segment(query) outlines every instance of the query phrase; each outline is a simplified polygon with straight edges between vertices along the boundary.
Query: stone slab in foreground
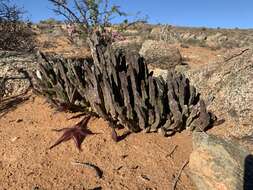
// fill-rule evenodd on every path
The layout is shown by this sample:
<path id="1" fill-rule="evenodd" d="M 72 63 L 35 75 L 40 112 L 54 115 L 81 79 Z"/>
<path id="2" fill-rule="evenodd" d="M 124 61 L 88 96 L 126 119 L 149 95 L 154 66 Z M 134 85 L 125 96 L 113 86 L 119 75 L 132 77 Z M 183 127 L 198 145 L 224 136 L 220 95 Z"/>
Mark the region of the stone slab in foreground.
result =
<path id="1" fill-rule="evenodd" d="M 190 157 L 190 161 L 189 165 L 190 169 L 190 175 L 199 190 L 253 190 L 253 156 L 246 150 L 237 143 L 232 141 L 227 141 L 216 136 L 210 135 L 203 133 L 194 133 L 193 138 L 193 151 Z"/>

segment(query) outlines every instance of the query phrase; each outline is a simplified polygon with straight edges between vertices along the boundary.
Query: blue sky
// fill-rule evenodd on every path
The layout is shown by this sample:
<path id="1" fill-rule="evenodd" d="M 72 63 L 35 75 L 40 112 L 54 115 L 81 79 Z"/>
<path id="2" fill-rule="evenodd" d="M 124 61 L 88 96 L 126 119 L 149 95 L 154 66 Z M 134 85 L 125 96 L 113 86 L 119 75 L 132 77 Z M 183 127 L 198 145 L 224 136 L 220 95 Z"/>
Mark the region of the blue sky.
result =
<path id="1" fill-rule="evenodd" d="M 253 28 L 253 0 L 172 0 L 112 0 L 112 3 L 116 4 L 121 6 L 122 10 L 129 13 L 133 15 L 139 11 L 141 11 L 143 15 L 149 15 L 149 22 L 154 23 L 159 23 L 176 25 L 183 26 L 197 26 L 214 27 L 233 28 L 237 27 L 242 28 Z M 51 17 L 57 17 L 52 11 L 52 5 L 46 0 L 14 0 L 17 4 L 24 7 L 28 12 L 27 16 L 34 22 Z"/>

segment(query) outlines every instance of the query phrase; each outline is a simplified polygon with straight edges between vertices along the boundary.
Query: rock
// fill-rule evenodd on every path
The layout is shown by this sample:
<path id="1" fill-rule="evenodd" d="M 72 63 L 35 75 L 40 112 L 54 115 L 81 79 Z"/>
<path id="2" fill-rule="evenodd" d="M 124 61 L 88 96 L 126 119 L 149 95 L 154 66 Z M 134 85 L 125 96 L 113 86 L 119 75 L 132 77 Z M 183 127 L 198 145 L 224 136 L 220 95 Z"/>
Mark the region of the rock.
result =
<path id="1" fill-rule="evenodd" d="M 150 35 L 153 36 L 160 34 L 162 29 L 160 28 L 162 27 L 155 27 L 151 30 Z"/>
<path id="2" fill-rule="evenodd" d="M 162 27 L 155 27 L 151 30 L 150 35 L 151 37 L 157 40 L 160 40 L 163 34 L 162 35 L 163 32 Z"/>
<path id="3" fill-rule="evenodd" d="M 186 33 L 182 33 L 180 36 L 182 40 L 186 41 L 190 39 L 191 37 L 192 39 L 192 34 L 188 32 L 184 32 Z"/>
<path id="4" fill-rule="evenodd" d="M 36 59 L 34 55 L 29 53 L 23 53 L 11 51 L 0 51 L 0 79 L 5 77 L 6 81 L 4 85 L 5 87 L 5 95 L 8 96 L 14 96 L 19 95 L 26 92 L 29 88 L 31 85 L 30 77 L 32 72 L 36 70 Z"/>
<path id="5" fill-rule="evenodd" d="M 123 33 L 124 35 L 133 36 L 138 36 L 140 32 L 140 31 L 132 29 L 126 29 L 128 30 L 124 30 Z"/>
<path id="6" fill-rule="evenodd" d="M 232 135 L 238 137 L 247 135 L 253 133 L 253 82 L 252 78 L 253 74 L 253 49 L 237 49 L 232 51 L 230 51 L 226 54 L 223 60 L 215 63 L 210 63 L 203 67 L 197 69 L 191 70 L 186 71 L 186 75 L 205 99 L 207 99 L 210 95 L 214 97 L 214 99 L 209 108 L 211 110 L 217 115 L 223 115 L 225 119 L 233 123 L 236 127 L 230 128 L 227 134 Z"/>
<path id="7" fill-rule="evenodd" d="M 186 64 L 181 64 L 183 65 L 178 65 L 175 67 L 175 71 L 180 73 L 184 73 L 191 68 L 190 67 L 190 66 Z"/>
<path id="8" fill-rule="evenodd" d="M 14 142 L 20 138 L 21 137 L 13 137 L 11 140 L 11 142 Z"/>
<path id="9" fill-rule="evenodd" d="M 132 52 L 139 52 L 139 51 L 141 48 L 142 44 L 142 40 L 139 38 L 135 38 L 133 39 L 128 39 L 121 41 L 117 41 L 112 44 L 112 47 L 114 50 L 119 49 Z"/>
<path id="10" fill-rule="evenodd" d="M 17 119 L 16 122 L 17 123 L 23 122 L 23 119 Z"/>
<path id="11" fill-rule="evenodd" d="M 179 32 L 175 31 L 172 26 L 168 25 L 163 25 L 165 26 L 157 27 L 153 28 L 150 33 L 150 37 L 152 37 L 154 39 L 162 41 L 169 43 L 176 43 L 180 41 L 180 36 Z"/>
<path id="12" fill-rule="evenodd" d="M 228 39 L 228 37 L 221 33 L 216 33 L 216 34 L 208 36 L 206 39 L 206 44 L 210 47 L 216 47 L 223 46 L 223 45 Z"/>
<path id="13" fill-rule="evenodd" d="M 144 57 L 147 63 L 155 67 L 158 67 L 162 69 L 174 69 L 176 65 L 178 65 L 182 63 L 182 57 L 179 51 L 176 47 L 169 44 L 161 41 L 147 40 L 143 43 L 141 50 L 140 49 L 140 54 Z"/>
<path id="14" fill-rule="evenodd" d="M 197 38 L 198 37 L 194 34 L 187 32 L 182 35 L 182 40 L 187 41 L 195 41 Z"/>
<path id="15" fill-rule="evenodd" d="M 251 134 L 249 134 L 242 137 L 238 139 L 237 137 L 237 139 L 240 145 L 244 146 L 245 147 L 249 150 L 252 155 L 253 153 L 253 133 Z"/>
<path id="16" fill-rule="evenodd" d="M 184 48 L 188 48 L 190 47 L 186 44 L 181 43 L 180 46 L 180 47 Z"/>
<path id="17" fill-rule="evenodd" d="M 35 186 L 31 189 L 34 190 L 39 190 L 41 189 L 37 186 Z"/>
<path id="18" fill-rule="evenodd" d="M 63 31 L 61 26 L 55 26 L 53 29 L 52 36 L 57 37 L 59 37 L 65 35 L 64 31 Z"/>
<path id="19" fill-rule="evenodd" d="M 200 41 L 205 41 L 207 39 L 207 35 L 204 33 L 199 34 L 196 38 L 196 39 Z"/>
<path id="20" fill-rule="evenodd" d="M 212 135 L 208 135 L 204 133 L 194 133 L 193 138 L 193 151 L 190 157 L 189 167 L 190 169 L 190 176 L 196 185 L 199 190 L 248 190 L 253 189 L 253 156 L 246 150 L 238 144 L 234 142 L 224 140 L 218 137 Z"/>
<path id="21" fill-rule="evenodd" d="M 148 68 L 152 71 L 153 71 L 153 76 L 157 77 L 161 76 L 164 80 L 167 80 L 167 76 L 169 72 L 169 71 L 165 69 L 154 68 L 150 67 L 152 68 Z"/>

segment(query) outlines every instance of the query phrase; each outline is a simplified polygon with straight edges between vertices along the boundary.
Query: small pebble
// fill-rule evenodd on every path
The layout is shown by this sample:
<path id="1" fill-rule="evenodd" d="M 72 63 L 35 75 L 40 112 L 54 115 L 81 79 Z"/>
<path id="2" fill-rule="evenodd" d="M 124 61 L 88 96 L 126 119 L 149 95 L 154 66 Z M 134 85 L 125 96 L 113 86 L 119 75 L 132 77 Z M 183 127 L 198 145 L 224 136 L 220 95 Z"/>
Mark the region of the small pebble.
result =
<path id="1" fill-rule="evenodd" d="M 149 181 L 151 180 L 147 177 L 147 176 L 142 174 L 140 177 L 144 180 Z"/>
<path id="2" fill-rule="evenodd" d="M 96 187 L 94 188 L 88 190 L 102 190 L 102 187 Z"/>
<path id="3" fill-rule="evenodd" d="M 14 142 L 20 138 L 21 137 L 15 137 L 10 140 L 13 142 Z"/>
<path id="4" fill-rule="evenodd" d="M 36 186 L 31 189 L 33 190 L 39 190 L 41 189 L 37 186 Z"/>
<path id="5" fill-rule="evenodd" d="M 121 156 L 123 159 L 128 157 L 128 155 L 121 155 Z"/>
<path id="6" fill-rule="evenodd" d="M 137 165 L 132 167 L 130 168 L 132 169 L 138 169 L 140 167 Z"/>
<path id="7" fill-rule="evenodd" d="M 16 123 L 19 123 L 23 121 L 23 119 L 18 119 L 17 118 Z"/>
<path id="8" fill-rule="evenodd" d="M 114 170 L 117 170 L 118 171 L 122 169 L 123 167 L 124 166 L 119 166 L 119 167 Z"/>

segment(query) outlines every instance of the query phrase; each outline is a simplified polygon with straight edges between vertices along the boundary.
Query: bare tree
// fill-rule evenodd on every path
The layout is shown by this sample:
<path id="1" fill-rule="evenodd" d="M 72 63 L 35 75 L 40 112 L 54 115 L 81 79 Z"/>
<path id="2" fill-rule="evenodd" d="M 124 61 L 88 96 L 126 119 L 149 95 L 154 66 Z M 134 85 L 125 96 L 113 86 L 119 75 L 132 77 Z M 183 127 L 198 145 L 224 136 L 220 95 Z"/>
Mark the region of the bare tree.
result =
<path id="1" fill-rule="evenodd" d="M 103 28 L 110 23 L 111 20 L 117 16 L 124 16 L 128 15 L 125 12 L 121 11 L 119 6 L 115 5 L 110 5 L 109 0 L 48 0 L 53 4 L 55 8 L 53 9 L 56 14 L 64 16 L 69 22 L 79 24 L 82 28 L 88 32 L 93 31 L 91 30 L 98 27 L 98 26 Z M 75 5 L 73 9 L 69 8 L 73 5 Z"/>
<path id="2" fill-rule="evenodd" d="M 5 50 L 27 51 L 28 51 L 32 50 L 34 46 L 33 39 L 33 34 L 31 29 L 23 21 L 23 16 L 25 12 L 23 9 L 14 4 L 13 4 L 8 0 L 0 0 L 0 37 L 1 35 L 0 42 L 0 49 Z"/>
<path id="3" fill-rule="evenodd" d="M 20 21 L 23 16 L 23 15 L 25 12 L 23 9 L 15 5 L 11 5 L 9 0 L 0 0 L 0 20 L 3 21 L 8 21 L 15 22 Z"/>

